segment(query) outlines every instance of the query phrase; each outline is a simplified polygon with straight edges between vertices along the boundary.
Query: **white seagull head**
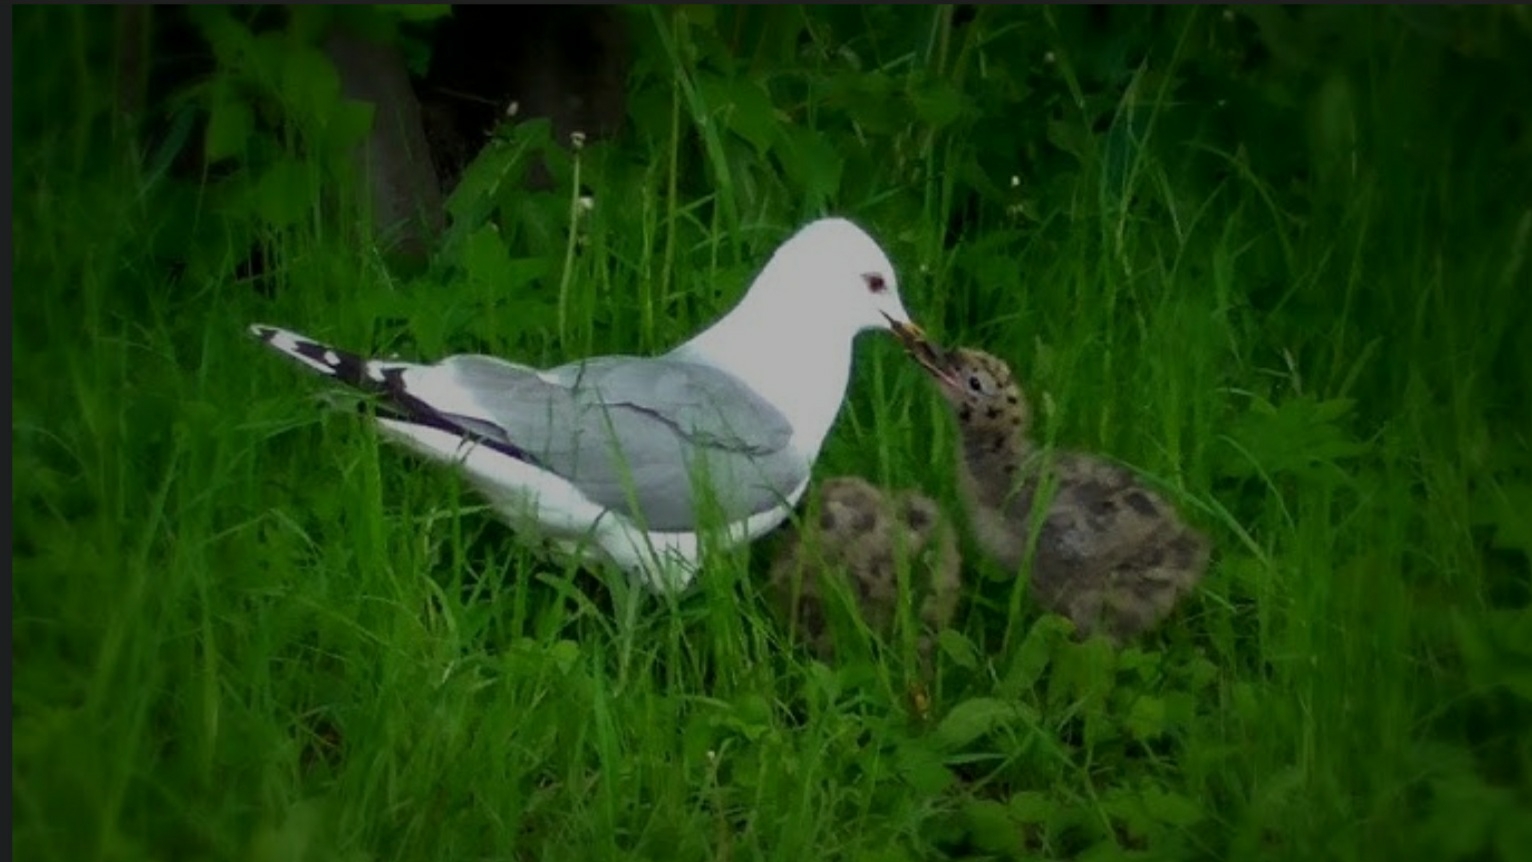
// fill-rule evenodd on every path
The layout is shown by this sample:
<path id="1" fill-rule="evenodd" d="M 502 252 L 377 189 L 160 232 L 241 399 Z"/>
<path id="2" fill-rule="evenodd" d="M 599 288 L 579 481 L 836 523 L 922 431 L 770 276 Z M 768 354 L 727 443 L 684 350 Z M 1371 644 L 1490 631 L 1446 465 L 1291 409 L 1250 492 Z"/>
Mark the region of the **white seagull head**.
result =
<path id="1" fill-rule="evenodd" d="M 859 226 L 843 218 L 824 218 L 807 224 L 778 248 L 758 278 L 757 290 L 768 295 L 760 298 L 764 301 L 781 301 L 781 308 L 793 308 L 797 321 L 782 321 L 791 333 L 823 323 L 851 334 L 867 330 L 890 330 L 903 342 L 922 335 L 903 305 L 895 268 L 879 244 Z"/>

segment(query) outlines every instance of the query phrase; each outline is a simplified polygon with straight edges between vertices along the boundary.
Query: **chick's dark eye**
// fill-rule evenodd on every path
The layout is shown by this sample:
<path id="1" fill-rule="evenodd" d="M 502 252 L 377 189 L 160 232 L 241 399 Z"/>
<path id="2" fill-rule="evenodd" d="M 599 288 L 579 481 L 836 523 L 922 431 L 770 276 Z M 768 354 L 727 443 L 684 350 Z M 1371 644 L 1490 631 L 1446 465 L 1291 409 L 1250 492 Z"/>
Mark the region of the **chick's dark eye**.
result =
<path id="1" fill-rule="evenodd" d="M 969 387 L 972 391 L 977 392 L 981 391 L 982 385 L 980 378 L 976 376 L 970 376 L 968 380 Z"/>
<path id="2" fill-rule="evenodd" d="M 863 276 L 864 280 L 869 291 L 875 294 L 879 294 L 884 293 L 887 289 L 887 285 L 885 280 L 880 274 L 870 273 Z"/>

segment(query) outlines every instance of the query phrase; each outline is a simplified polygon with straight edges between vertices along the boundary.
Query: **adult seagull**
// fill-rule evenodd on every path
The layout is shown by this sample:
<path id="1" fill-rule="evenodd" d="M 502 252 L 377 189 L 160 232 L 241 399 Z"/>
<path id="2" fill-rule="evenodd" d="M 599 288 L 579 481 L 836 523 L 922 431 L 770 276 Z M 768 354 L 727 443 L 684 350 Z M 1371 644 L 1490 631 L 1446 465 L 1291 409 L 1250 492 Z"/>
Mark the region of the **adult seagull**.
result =
<path id="1" fill-rule="evenodd" d="M 702 565 L 703 530 L 716 527 L 720 548 L 754 540 L 781 523 L 799 500 L 847 389 L 854 337 L 868 329 L 891 331 L 906 345 L 922 340 L 901 301 L 894 268 L 876 241 L 848 219 L 830 218 L 809 223 L 778 248 L 735 308 L 690 340 L 659 357 L 600 356 L 543 370 L 482 355 L 453 355 L 432 364 L 365 358 L 274 326 L 252 325 L 252 335 L 310 369 L 377 396 L 376 420 L 384 436 L 432 460 L 457 466 L 507 522 L 552 540 L 566 551 L 583 555 L 592 549 L 654 590 L 682 590 Z"/>

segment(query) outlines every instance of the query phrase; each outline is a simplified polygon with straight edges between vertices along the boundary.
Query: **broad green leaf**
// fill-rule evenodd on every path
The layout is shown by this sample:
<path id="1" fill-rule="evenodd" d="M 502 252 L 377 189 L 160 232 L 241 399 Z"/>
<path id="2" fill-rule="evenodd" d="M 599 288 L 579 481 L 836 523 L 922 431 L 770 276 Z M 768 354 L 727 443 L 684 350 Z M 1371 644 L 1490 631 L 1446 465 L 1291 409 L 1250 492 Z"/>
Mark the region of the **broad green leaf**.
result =
<path id="1" fill-rule="evenodd" d="M 896 767 L 901 777 L 920 793 L 935 796 L 942 793 L 955 782 L 955 778 L 946 766 L 938 753 L 914 743 L 901 745 L 896 752 Z"/>
<path id="2" fill-rule="evenodd" d="M 1164 725 L 1166 729 L 1185 728 L 1191 724 L 1196 715 L 1198 701 L 1193 695 L 1182 691 L 1174 691 L 1166 694 L 1163 699 L 1164 703 Z"/>
<path id="3" fill-rule="evenodd" d="M 1064 642 L 1068 636 L 1069 623 L 1061 618 L 1053 615 L 1048 615 L 1039 619 L 1028 631 L 1020 646 L 1016 650 L 999 688 L 1002 694 L 1013 697 L 1019 697 L 1035 685 L 1048 665 L 1055 650 L 1055 645 Z"/>
<path id="4" fill-rule="evenodd" d="M 841 696 L 843 686 L 840 677 L 826 663 L 819 661 L 812 661 L 805 676 L 804 693 L 806 698 L 814 708 L 827 711 L 834 706 Z"/>
<path id="5" fill-rule="evenodd" d="M 1118 653 L 1117 666 L 1119 673 L 1126 674 L 1130 673 L 1138 677 L 1142 681 L 1147 682 L 1155 679 L 1160 674 L 1161 654 L 1157 652 L 1147 652 L 1135 645 L 1131 645 L 1124 648 Z"/>
<path id="6" fill-rule="evenodd" d="M 1154 820 L 1145 809 L 1140 794 L 1131 788 L 1124 786 L 1114 786 L 1109 788 L 1101 795 L 1101 809 L 1114 821 L 1117 828 L 1123 831 L 1132 839 L 1143 840 L 1153 831 L 1156 824 Z"/>
<path id="7" fill-rule="evenodd" d="M 989 799 L 977 799 L 969 802 L 964 810 L 970 836 L 976 846 L 989 853 L 1012 854 L 1017 852 L 1021 844 L 1021 836 L 1018 826 L 1004 804 Z"/>
<path id="8" fill-rule="evenodd" d="M 1163 700 L 1147 695 L 1141 695 L 1134 700 L 1124 724 L 1134 738 L 1141 741 L 1151 740 L 1161 735 L 1165 729 L 1166 708 Z"/>
<path id="9" fill-rule="evenodd" d="M 1201 807 L 1193 800 L 1180 794 L 1156 788 L 1150 788 L 1143 791 L 1141 798 L 1144 810 L 1152 818 L 1161 823 L 1180 828 L 1189 827 L 1201 821 L 1205 816 Z"/>
<path id="10" fill-rule="evenodd" d="M 1115 662 L 1111 648 L 1099 637 L 1082 643 L 1065 645 L 1055 659 L 1055 669 L 1048 682 L 1048 701 L 1053 707 L 1060 708 L 1079 702 L 1092 707 L 1099 707 L 1105 703 L 1115 684 Z"/>
<path id="11" fill-rule="evenodd" d="M 1022 715 L 1022 709 L 1018 704 L 998 699 L 980 697 L 960 702 L 945 716 L 935 730 L 934 737 L 939 747 L 948 750 L 960 749 L 988 733 L 996 727 L 1014 721 Z"/>
<path id="12" fill-rule="evenodd" d="M 1020 823 L 1033 824 L 1045 824 L 1052 818 L 1058 806 L 1052 798 L 1039 791 L 1022 791 L 1013 795 L 1008 803 L 1008 807 L 1013 818 Z"/>
<path id="13" fill-rule="evenodd" d="M 461 261 L 470 283 L 483 289 L 504 288 L 512 284 L 509 253 L 497 229 L 492 225 L 486 224 L 470 235 L 463 248 Z"/>
<path id="14" fill-rule="evenodd" d="M 375 113 L 375 105 L 366 101 L 343 99 L 331 111 L 325 131 L 326 143 L 338 153 L 342 153 L 367 139 L 372 130 Z"/>
<path id="15" fill-rule="evenodd" d="M 580 659 L 580 651 L 578 642 L 566 639 L 562 639 L 557 641 L 548 648 L 548 655 L 561 675 L 568 675 Z"/>
<path id="16" fill-rule="evenodd" d="M 446 204 L 447 209 L 453 218 L 454 230 L 478 226 L 505 200 L 510 199 L 513 192 L 522 192 L 516 198 L 521 201 L 533 196 L 524 193 L 521 185 L 527 166 L 534 154 L 551 151 L 551 121 L 545 118 L 536 118 L 516 124 L 508 136 L 498 136 L 492 139 L 465 168 Z"/>
<path id="17" fill-rule="evenodd" d="M 1520 483 L 1501 483 L 1490 481 L 1482 484 L 1474 491 L 1470 500 L 1471 521 L 1476 525 L 1494 527 L 1492 542 L 1494 547 L 1506 550 L 1516 550 L 1532 553 L 1532 519 L 1527 513 L 1532 511 L 1532 485 Z"/>
<path id="18" fill-rule="evenodd" d="M 824 83 L 827 105 L 843 111 L 866 133 L 880 137 L 894 136 L 907 128 L 909 115 L 903 93 L 888 74 L 877 72 L 837 75 Z"/>
<path id="19" fill-rule="evenodd" d="M 748 79 L 726 79 L 716 76 L 699 76 L 698 84 L 713 119 L 751 145 L 758 156 L 763 156 L 779 137 L 782 125 L 768 92 L 758 82 Z"/>
<path id="20" fill-rule="evenodd" d="M 288 807 L 280 825 L 269 825 L 257 830 L 252 837 L 249 855 L 256 862 L 281 862 L 319 857 L 323 855 L 326 819 L 321 802 L 315 799 L 304 799 L 293 803 Z"/>
<path id="21" fill-rule="evenodd" d="M 515 258 L 509 261 L 507 273 L 507 280 L 502 287 L 511 288 L 517 288 L 530 285 L 548 277 L 555 270 L 555 260 L 546 256 Z"/>
<path id="22" fill-rule="evenodd" d="M 1219 666 L 1202 656 L 1198 656 L 1185 667 L 1185 675 L 1188 686 L 1194 691 L 1209 687 L 1216 682 L 1220 674 Z"/>
<path id="23" fill-rule="evenodd" d="M 751 692 L 740 696 L 732 705 L 733 713 L 742 724 L 757 731 L 769 730 L 772 723 L 772 708 L 767 699 L 758 693 Z"/>
<path id="24" fill-rule="evenodd" d="M 1250 682 L 1240 681 L 1234 684 L 1230 691 L 1230 697 L 1235 713 L 1244 721 L 1251 724 L 1259 724 L 1261 720 L 1262 709 L 1260 696 L 1254 686 Z"/>
<path id="25" fill-rule="evenodd" d="M 1076 157 L 1082 164 L 1088 161 L 1091 148 L 1090 137 L 1086 130 L 1079 122 L 1071 120 L 1051 120 L 1047 126 L 1047 140 L 1059 149 Z"/>
<path id="26" fill-rule="evenodd" d="M 1229 433 L 1233 451 L 1225 451 L 1223 472 L 1236 478 L 1256 475 L 1258 470 L 1269 476 L 1288 473 L 1314 478 L 1324 478 L 1334 474 L 1323 473 L 1316 468 L 1337 463 L 1364 453 L 1368 447 L 1355 441 L 1337 422 L 1350 412 L 1354 402 L 1350 399 L 1317 400 L 1311 396 L 1302 396 L 1274 405 L 1260 399 L 1255 400 Z"/>
<path id="27" fill-rule="evenodd" d="M 784 126 L 783 131 L 788 143 L 784 149 L 776 152 L 789 179 L 811 200 L 821 204 L 833 199 L 839 189 L 845 158 L 825 136 L 800 126 Z"/>
<path id="28" fill-rule="evenodd" d="M 236 21 L 226 7 L 207 5 L 188 5 L 185 14 L 208 42 L 220 67 L 238 69 L 243 58 L 253 47 L 254 37 L 248 28 Z"/>
<path id="29" fill-rule="evenodd" d="M 318 191 L 312 178 L 310 169 L 303 163 L 292 160 L 281 160 L 272 165 L 258 180 L 254 192 L 256 213 L 273 227 L 286 227 L 298 222 L 315 202 Z"/>
<path id="30" fill-rule="evenodd" d="M 284 41 L 281 85 L 283 101 L 301 122 L 322 126 L 340 100 L 341 86 L 339 74 L 328 57 L 319 49 L 305 45 L 291 45 Z"/>
<path id="31" fill-rule="evenodd" d="M 942 129 L 956 122 L 962 115 L 965 107 L 963 94 L 948 81 L 933 81 L 919 87 L 909 94 L 910 103 L 916 117 L 923 123 L 933 129 Z"/>
<path id="32" fill-rule="evenodd" d="M 940 649 L 954 665 L 970 670 L 975 670 L 979 668 L 980 659 L 978 651 L 974 644 L 960 632 L 953 629 L 943 629 L 938 633 L 937 640 Z"/>
<path id="33" fill-rule="evenodd" d="M 1474 855 L 1490 842 L 1495 819 L 1504 806 L 1504 791 L 1489 786 L 1470 773 L 1444 777 L 1432 782 L 1431 792 L 1432 802 L 1428 833 L 1435 840 L 1436 858 L 1463 859 Z"/>
<path id="34" fill-rule="evenodd" d="M 205 137 L 205 159 L 210 164 L 224 159 L 243 155 L 254 126 L 253 113 L 248 103 L 225 95 L 213 103 L 208 120 Z"/>

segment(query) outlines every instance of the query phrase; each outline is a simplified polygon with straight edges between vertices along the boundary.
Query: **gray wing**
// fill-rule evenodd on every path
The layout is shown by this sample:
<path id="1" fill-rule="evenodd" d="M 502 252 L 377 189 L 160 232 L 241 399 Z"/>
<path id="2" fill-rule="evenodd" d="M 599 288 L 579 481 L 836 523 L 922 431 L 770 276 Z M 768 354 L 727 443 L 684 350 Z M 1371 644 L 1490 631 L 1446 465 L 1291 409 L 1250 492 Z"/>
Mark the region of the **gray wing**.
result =
<path id="1" fill-rule="evenodd" d="M 409 393 L 450 421 L 480 436 L 523 451 L 541 466 L 565 478 L 596 504 L 635 518 L 651 530 L 695 530 L 703 507 L 716 504 L 718 514 L 729 522 L 775 508 L 807 478 L 810 467 L 790 445 L 794 429 L 778 410 L 731 375 L 709 367 L 666 358 L 602 357 L 541 372 L 488 357 L 463 355 L 411 372 L 417 379 L 405 381 Z"/>

